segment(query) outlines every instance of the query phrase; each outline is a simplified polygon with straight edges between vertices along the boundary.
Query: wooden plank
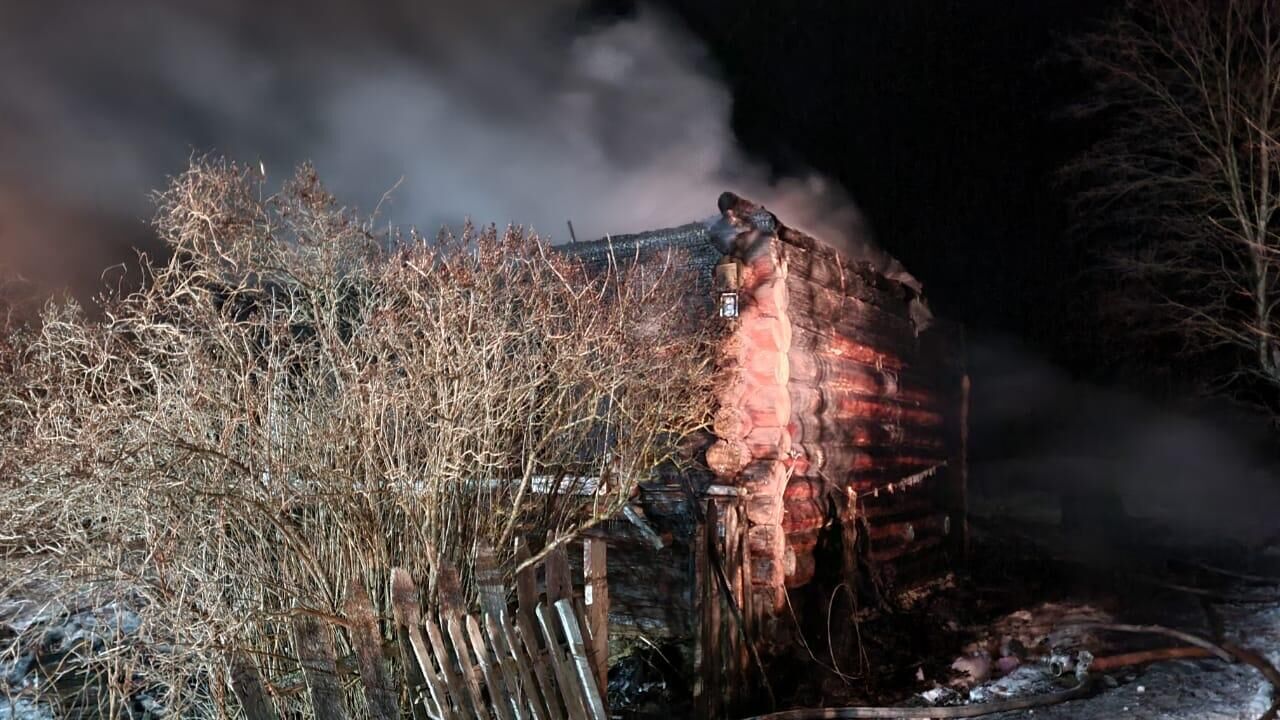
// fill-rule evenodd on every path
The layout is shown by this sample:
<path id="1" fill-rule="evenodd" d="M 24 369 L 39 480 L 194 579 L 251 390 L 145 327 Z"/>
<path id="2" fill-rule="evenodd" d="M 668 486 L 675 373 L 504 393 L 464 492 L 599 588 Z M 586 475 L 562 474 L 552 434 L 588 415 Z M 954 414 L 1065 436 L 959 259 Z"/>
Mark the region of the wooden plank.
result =
<path id="1" fill-rule="evenodd" d="M 444 682 L 460 716 L 466 718 L 474 718 L 475 714 L 470 706 L 465 686 L 451 659 L 449 650 L 439 627 L 434 619 L 427 618 L 424 623 L 426 631 L 434 656 L 437 660 L 444 678 Z"/>
<path id="2" fill-rule="evenodd" d="M 741 611 L 744 589 L 742 583 L 739 526 L 739 505 L 735 503 L 726 507 L 724 518 L 724 536 L 722 542 L 722 555 L 725 572 L 732 592 L 732 603 Z M 725 690 L 731 699 L 736 693 L 736 687 L 745 687 L 743 675 L 745 664 L 745 646 L 742 640 L 741 628 L 735 622 L 727 624 L 725 634 L 726 679 Z"/>
<path id="3" fill-rule="evenodd" d="M 693 543 L 694 565 L 694 580 L 691 592 L 694 625 L 693 632 L 694 651 L 693 674 L 693 699 L 696 717 L 709 717 L 708 698 L 710 691 L 705 682 L 708 659 L 704 627 L 706 616 L 706 588 L 709 570 L 708 549 L 706 545 L 706 534 L 700 526 L 694 533 Z"/>
<path id="4" fill-rule="evenodd" d="M 451 614 L 440 618 L 445 624 L 460 669 L 460 673 L 464 685 L 470 698 L 477 717 L 481 720 L 486 720 L 490 717 L 479 680 L 476 668 L 468 648 L 468 643 L 463 626 L 463 622 L 460 614 Z"/>
<path id="5" fill-rule="evenodd" d="M 545 557 L 544 564 L 546 579 L 546 588 L 547 602 L 552 604 L 562 599 L 572 597 L 572 582 L 566 549 L 562 545 L 555 548 Z M 553 535 L 548 533 L 548 542 L 553 541 Z"/>
<path id="6" fill-rule="evenodd" d="M 498 615 L 505 613 L 507 605 L 507 593 L 494 549 L 487 546 L 482 546 L 477 551 L 475 575 L 476 584 L 478 588 L 482 609 L 487 613 Z"/>
<path id="7" fill-rule="evenodd" d="M 435 579 L 442 615 L 464 614 L 467 610 L 466 604 L 458 572 L 454 565 L 445 558 L 440 556 L 434 569 L 436 574 Z"/>
<path id="8" fill-rule="evenodd" d="M 534 691 L 533 683 L 527 668 L 516 657 L 513 650 L 504 633 L 505 622 L 501 616 L 496 617 L 487 613 L 484 616 L 484 623 L 490 646 L 493 650 L 498 670 L 509 693 L 513 706 L 514 717 L 518 720 L 534 720 L 545 716 L 538 712 L 530 701 L 530 693 Z"/>
<path id="9" fill-rule="evenodd" d="M 560 701 L 554 675 L 547 667 L 548 661 L 539 649 L 538 634 L 532 621 L 522 614 L 516 617 L 516 630 L 514 635 L 508 630 L 508 640 L 518 657 L 522 654 L 528 657 L 530 666 L 535 676 L 542 705 L 547 711 L 547 717 L 553 720 L 563 720 L 566 716 Z M 536 605 L 534 609 L 536 616 Z"/>
<path id="10" fill-rule="evenodd" d="M 745 514 L 745 508 L 740 505 L 735 511 L 738 517 L 738 531 L 736 536 L 740 583 L 742 594 L 739 599 L 739 611 L 741 624 L 740 633 L 742 645 L 740 656 L 741 669 L 740 686 L 748 696 L 747 688 L 751 688 L 753 654 L 752 650 L 755 636 L 753 632 L 751 566 L 747 536 L 748 523 Z"/>
<path id="11" fill-rule="evenodd" d="M 574 678 L 574 671 L 571 664 L 563 654 L 557 632 L 557 620 L 544 603 L 537 606 L 537 614 L 541 631 L 547 647 L 547 654 L 555 674 L 558 689 L 568 715 L 571 720 L 587 720 L 586 702 L 582 695 L 582 689 Z"/>
<path id="12" fill-rule="evenodd" d="M 608 687 L 609 651 L 609 592 L 607 576 L 607 543 L 602 539 L 589 538 L 583 541 L 583 553 L 584 593 L 587 625 L 590 645 L 588 651 L 595 672 L 597 684 L 602 690 Z"/>
<path id="13" fill-rule="evenodd" d="M 414 653 L 411 636 L 407 627 L 398 624 L 396 628 L 397 648 L 400 655 L 401 667 L 413 720 L 438 720 L 443 717 L 442 713 L 434 708 L 434 700 L 424 696 L 424 688 L 430 689 L 422 673 L 419 661 Z"/>
<path id="14" fill-rule="evenodd" d="M 276 720 L 277 715 L 265 689 L 259 669 L 250 657 L 242 651 L 236 651 L 232 657 L 230 672 L 232 690 L 247 720 Z"/>
<path id="15" fill-rule="evenodd" d="M 518 612 L 526 618 L 530 624 L 536 623 L 536 607 L 538 603 L 538 598 L 536 580 L 536 568 L 531 565 L 516 573 L 516 585 L 518 608 Z M 517 536 L 515 543 L 515 561 L 518 566 L 528 561 L 532 556 L 524 537 Z"/>
<path id="16" fill-rule="evenodd" d="M 721 614 L 723 595 L 721 591 L 719 574 L 721 557 L 719 553 L 719 511 L 715 499 L 708 498 L 706 506 L 705 523 L 703 529 L 708 558 L 705 589 L 706 595 L 705 610 L 702 620 L 705 659 L 704 666 L 705 679 L 703 684 L 709 711 L 704 717 L 718 717 L 722 716 L 720 699 L 723 691 L 723 681 L 722 664 L 724 660 L 721 644 Z"/>
<path id="17" fill-rule="evenodd" d="M 744 624 L 743 632 L 748 649 L 756 641 L 756 631 L 755 612 L 753 602 L 753 582 L 751 568 L 751 556 L 747 533 L 748 525 L 745 515 L 745 508 L 739 507 L 740 549 L 742 584 L 744 592 L 741 601 L 741 612 Z"/>
<path id="18" fill-rule="evenodd" d="M 345 720 L 346 715 L 343 703 L 343 692 L 337 676 L 336 654 L 332 634 L 322 621 L 312 615 L 299 613 L 291 618 L 291 626 L 295 651 L 301 664 L 315 720 Z"/>
<path id="19" fill-rule="evenodd" d="M 603 701 L 602 691 L 596 680 L 596 676 L 587 654 L 587 650 L 579 622 L 571 600 L 563 599 L 554 604 L 568 643 L 576 675 L 589 716 L 593 720 L 609 720 Z"/>
<path id="20" fill-rule="evenodd" d="M 354 576 L 350 583 L 344 608 L 345 615 L 348 621 L 348 636 L 356 657 L 370 720 L 398 720 L 400 716 L 398 699 L 385 665 L 376 613 L 362 582 Z"/>
<path id="21" fill-rule="evenodd" d="M 465 616 L 465 629 L 478 666 L 487 686 L 490 705 L 500 720 L 514 720 L 513 707 L 510 694 L 498 670 L 494 666 L 488 644 L 474 615 Z"/>
<path id="22" fill-rule="evenodd" d="M 405 654 L 406 669 L 417 669 L 416 677 L 422 683 L 415 683 L 411 690 L 412 706 L 416 715 L 421 712 L 421 705 L 417 697 L 419 685 L 427 686 L 435 717 L 445 720 L 456 718 L 445 685 L 434 669 L 430 650 L 427 646 L 422 633 L 417 589 L 408 573 L 399 567 L 392 571 L 392 597 L 393 615 L 398 627 L 407 638 L 413 654 L 412 662 Z M 438 661 L 443 666 L 448 661 L 446 656 Z M 460 715 L 465 719 L 468 715 L 464 710 Z M 461 706 L 461 696 L 455 696 Z"/>
<path id="23" fill-rule="evenodd" d="M 417 665 L 424 678 L 430 694 L 434 715 L 445 720 L 456 717 L 449 697 L 442 680 L 436 674 L 432 665 L 431 652 L 427 646 L 420 628 L 416 626 L 410 626 L 408 632 Z"/>

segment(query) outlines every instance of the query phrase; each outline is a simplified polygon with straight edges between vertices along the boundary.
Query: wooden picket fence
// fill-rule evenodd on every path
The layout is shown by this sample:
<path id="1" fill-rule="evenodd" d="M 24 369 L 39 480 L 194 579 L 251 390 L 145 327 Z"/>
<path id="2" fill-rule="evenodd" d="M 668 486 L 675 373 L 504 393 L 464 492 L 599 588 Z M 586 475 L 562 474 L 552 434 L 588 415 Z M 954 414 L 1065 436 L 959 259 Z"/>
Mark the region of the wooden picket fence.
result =
<path id="1" fill-rule="evenodd" d="M 450 588 L 450 570 L 438 568 L 437 583 L 441 589 L 442 607 L 438 617 L 420 617 L 416 588 L 408 574 L 397 568 L 393 573 L 393 601 L 397 625 L 407 633 L 412 654 L 410 680 L 426 690 L 423 696 L 426 717 L 439 719 L 558 720 L 607 720 L 605 693 L 608 661 L 607 586 L 603 572 L 606 558 L 605 542 L 589 538 L 584 543 L 583 603 L 574 596 L 567 555 L 563 547 L 551 551 L 541 563 L 545 576 L 545 600 L 538 595 L 534 564 L 517 575 L 517 608 L 509 613 L 506 588 L 502 586 L 491 553 L 482 553 L 477 564 L 477 580 L 484 609 L 479 615 L 465 613 Z M 517 546 L 517 563 L 529 558 L 527 547 Z"/>
<path id="2" fill-rule="evenodd" d="M 456 570 L 448 565 L 435 567 L 433 580 L 439 601 L 439 612 L 425 615 L 414 579 L 401 567 L 392 570 L 391 602 L 401 666 L 407 681 L 412 716 L 417 720 L 607 720 L 608 588 L 605 572 L 607 552 L 604 540 L 593 538 L 583 541 L 581 593 L 576 592 L 565 547 L 557 546 L 516 574 L 516 604 L 512 606 L 492 551 L 479 554 L 475 578 L 483 611 L 468 613 Z M 402 716 L 400 693 L 389 671 L 379 619 L 360 581 L 351 582 L 342 618 L 300 611 L 288 624 L 300 670 L 292 677 L 266 682 L 255 663 L 245 654 L 233 658 L 230 681 L 239 705 L 249 720 L 278 720 L 276 702 L 302 692 L 315 720 L 346 720 L 349 696 L 343 678 L 359 676 L 364 714 L 375 720 L 396 720 Z M 334 640 L 341 624 L 354 655 L 338 658 Z M 531 559 L 527 546 L 516 544 L 516 563 Z M 539 591 L 538 570 L 545 578 Z"/>

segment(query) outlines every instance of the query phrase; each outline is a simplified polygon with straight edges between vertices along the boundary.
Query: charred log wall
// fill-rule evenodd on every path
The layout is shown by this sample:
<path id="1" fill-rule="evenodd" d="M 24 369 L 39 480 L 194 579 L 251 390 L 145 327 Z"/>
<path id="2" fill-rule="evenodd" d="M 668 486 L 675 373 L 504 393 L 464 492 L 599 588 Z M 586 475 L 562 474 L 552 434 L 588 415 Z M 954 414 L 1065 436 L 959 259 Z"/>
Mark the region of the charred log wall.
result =
<path id="1" fill-rule="evenodd" d="M 712 428 L 718 440 L 707 450 L 707 462 L 720 483 L 739 485 L 747 490 L 748 533 L 756 608 L 781 610 L 787 589 L 808 585 L 818 572 L 817 547 L 821 536 L 834 528 L 849 538 L 846 559 L 836 573 L 865 572 L 883 592 L 901 593 L 948 572 L 963 536 L 962 369 L 957 332 L 932 319 L 913 286 L 886 277 L 866 263 L 852 261 L 779 223 L 770 214 L 733 198 L 724 209 L 726 221 L 737 233 L 728 259 L 733 271 L 720 273 L 739 294 L 740 314 L 735 332 L 723 348 L 719 409 Z"/>

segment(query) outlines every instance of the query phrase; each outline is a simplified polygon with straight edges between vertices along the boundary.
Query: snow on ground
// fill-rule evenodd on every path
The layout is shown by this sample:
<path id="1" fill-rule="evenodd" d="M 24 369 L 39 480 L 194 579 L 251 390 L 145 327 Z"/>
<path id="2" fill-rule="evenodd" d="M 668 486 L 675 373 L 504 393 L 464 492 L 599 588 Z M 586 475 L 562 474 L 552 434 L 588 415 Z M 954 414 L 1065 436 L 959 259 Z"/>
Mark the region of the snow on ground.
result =
<path id="1" fill-rule="evenodd" d="M 988 716 L 996 720 L 1033 717 L 1045 720 L 1113 720 L 1124 717 L 1139 720 L 1258 720 L 1271 706 L 1274 690 L 1258 671 L 1246 665 L 1206 660 L 1167 662 L 1115 673 L 1102 679 L 1102 688 L 1091 697 L 1040 709 L 1015 711 Z M 1005 676 L 981 683 L 969 689 L 938 688 L 921 695 L 932 704 L 945 705 L 982 703 L 1061 691 L 1074 685 L 1070 676 L 1055 679 L 1043 657 L 1016 666 Z M 1280 602 L 1276 605 L 1222 608 L 1227 641 L 1259 651 L 1274 663 L 1280 661 Z"/>

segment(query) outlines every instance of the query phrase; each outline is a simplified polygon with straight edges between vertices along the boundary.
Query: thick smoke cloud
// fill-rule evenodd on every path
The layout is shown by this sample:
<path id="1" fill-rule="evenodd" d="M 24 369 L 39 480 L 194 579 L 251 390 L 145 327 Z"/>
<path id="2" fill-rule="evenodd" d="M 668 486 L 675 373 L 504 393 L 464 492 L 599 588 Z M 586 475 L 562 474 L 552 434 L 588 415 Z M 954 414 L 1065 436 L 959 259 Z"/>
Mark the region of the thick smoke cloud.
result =
<path id="1" fill-rule="evenodd" d="M 1275 509 L 1280 506 L 1280 488 L 1275 485 L 1274 437 L 1263 420 L 1235 407 L 1199 404 L 1169 407 L 1121 390 L 1081 382 L 1011 341 L 987 339 L 971 345 L 970 359 L 973 381 L 971 427 L 971 504 L 980 514 L 1055 522 L 1063 498 L 1080 498 L 1099 515 L 1085 532 L 1092 535 L 1071 540 L 1083 544 L 1106 544 L 1126 535 L 1136 542 L 1169 542 L 1184 546 L 1228 540 L 1253 545 L 1273 537 L 1277 530 Z M 1107 494 L 1119 498 L 1130 520 L 1108 516 L 1104 511 Z M 1163 537 L 1132 537 L 1150 528 L 1162 528 Z M 1125 527 L 1106 527 L 1118 521 Z"/>
<path id="2" fill-rule="evenodd" d="M 718 193 L 728 188 L 763 203 L 786 221 L 868 259 L 877 259 L 855 208 L 841 190 L 817 177 L 777 180 L 738 148 L 730 126 L 731 98 L 701 46 L 673 20 L 650 8 L 626 18 L 589 18 L 577 0 L 352 3 L 282 2 L 55 1 L 0 6 L 0 239 L 10 258 L 45 261 L 49 252 L 30 253 L 33 243 L 69 249 L 90 265 L 106 256 L 93 229 L 61 227 L 62 216 L 97 216 L 142 221 L 151 211 L 145 195 L 182 167 L 193 152 L 211 151 L 264 165 L 278 179 L 303 159 L 313 161 L 336 195 L 368 211 L 395 185 L 380 220 L 432 229 L 470 217 L 479 222 L 518 223 L 563 242 L 571 219 L 579 240 L 681 223 L 712 215 Z"/>

